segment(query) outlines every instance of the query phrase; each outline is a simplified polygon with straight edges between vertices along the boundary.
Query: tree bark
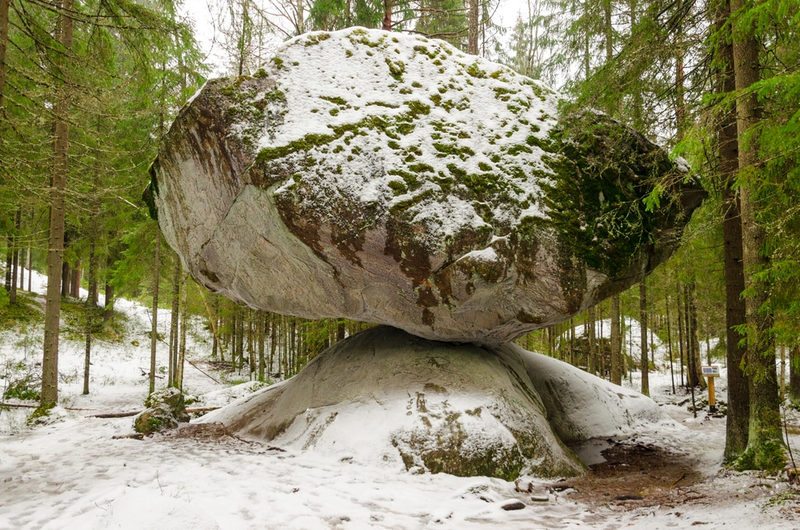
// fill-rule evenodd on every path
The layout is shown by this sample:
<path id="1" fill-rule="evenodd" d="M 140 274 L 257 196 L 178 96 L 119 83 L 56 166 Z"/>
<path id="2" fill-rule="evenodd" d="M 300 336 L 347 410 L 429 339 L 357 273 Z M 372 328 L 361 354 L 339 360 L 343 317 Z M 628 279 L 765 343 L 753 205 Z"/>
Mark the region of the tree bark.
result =
<path id="1" fill-rule="evenodd" d="M 670 367 L 671 382 L 672 394 L 675 395 L 676 391 L 675 382 L 674 365 L 673 348 L 671 332 L 671 320 L 669 306 L 669 295 L 665 295 L 665 307 L 666 321 L 667 335 L 668 351 Z"/>
<path id="2" fill-rule="evenodd" d="M 94 318 L 96 311 L 96 291 L 97 287 L 96 276 L 96 253 L 97 223 L 96 219 L 99 214 L 99 207 L 97 207 L 94 215 L 91 216 L 89 235 L 89 259 L 88 280 L 89 288 L 86 303 L 85 353 L 83 395 L 89 394 L 90 365 L 92 334 L 94 330 Z"/>
<path id="3" fill-rule="evenodd" d="M 394 0 L 383 0 L 384 10 L 384 17 L 382 23 L 382 30 L 387 31 L 392 31 L 392 16 L 393 6 Z"/>
<path id="4" fill-rule="evenodd" d="M 750 407 L 749 402 L 749 383 L 743 371 L 743 364 L 746 354 L 745 338 L 736 330 L 746 325 L 746 305 L 743 297 L 744 283 L 742 233 L 739 198 L 735 190 L 735 181 L 738 170 L 738 153 L 736 117 L 734 109 L 722 109 L 718 126 L 717 149 L 720 162 L 719 172 L 721 181 L 723 218 L 724 269 L 726 296 L 726 358 L 728 381 L 728 413 L 726 417 L 726 442 L 724 454 L 726 460 L 733 460 L 743 453 L 747 446 Z M 733 72 L 733 48 L 728 38 L 723 35 L 716 50 L 718 69 L 718 93 L 734 93 L 736 87 Z M 726 23 L 730 15 L 728 2 L 719 0 L 717 8 L 716 27 L 718 32 L 729 32 L 731 28 Z"/>
<path id="5" fill-rule="evenodd" d="M 479 0 L 469 0 L 469 11 L 468 34 L 468 53 L 474 55 L 478 55 L 479 49 L 478 45 L 479 39 L 479 10 L 480 4 Z"/>
<path id="6" fill-rule="evenodd" d="M 18 289 L 24 291 L 25 277 L 25 272 L 26 254 L 23 252 L 21 255 L 19 263 L 19 282 Z M 27 249 L 22 249 L 25 250 Z"/>
<path id="7" fill-rule="evenodd" d="M 588 324 L 586 333 L 588 354 L 587 363 L 588 372 L 597 375 L 598 371 L 598 360 L 595 327 L 596 326 L 595 307 L 591 307 L 587 312 L 587 320 Z"/>
<path id="8" fill-rule="evenodd" d="M 32 261 L 31 244 L 29 243 L 27 250 L 27 267 L 29 272 L 28 277 L 28 289 L 27 287 L 28 292 L 32 292 Z"/>
<path id="9" fill-rule="evenodd" d="M 62 76 L 65 82 L 56 93 L 54 137 L 54 151 L 50 193 L 50 215 L 48 249 L 48 279 L 43 347 L 42 384 L 40 408 L 44 410 L 54 407 L 58 400 L 58 362 L 61 276 L 64 248 L 65 218 L 66 203 L 65 199 L 69 138 L 69 127 L 67 116 L 69 105 L 69 80 L 73 35 L 73 20 L 63 14 L 60 19 L 59 41 L 65 52 Z M 73 10 L 74 0 L 63 0 L 62 7 L 66 13 Z"/>
<path id="10" fill-rule="evenodd" d="M 759 207 L 757 194 L 756 171 L 759 164 L 758 139 L 753 133 L 762 116 L 755 93 L 745 92 L 760 79 L 759 46 L 753 27 L 740 23 L 733 33 L 733 60 L 735 84 L 738 95 L 736 102 L 739 156 L 739 182 L 745 278 L 745 287 L 754 294 L 746 298 L 748 330 L 747 373 L 750 383 L 750 415 L 748 445 L 745 455 L 740 461 L 743 467 L 758 469 L 782 469 L 784 460 L 774 341 L 772 334 L 773 316 L 768 305 L 770 284 L 754 275 L 769 266 L 769 257 L 765 254 L 766 232 L 756 217 Z M 730 13 L 742 12 L 746 6 L 743 0 L 730 0 Z"/>
<path id="11" fill-rule="evenodd" d="M 620 386 L 622 381 L 621 362 L 621 342 L 620 319 L 620 299 L 619 295 L 614 295 L 611 299 L 611 367 L 611 382 Z"/>
<path id="12" fill-rule="evenodd" d="M 72 278 L 70 282 L 71 292 L 72 297 L 76 299 L 80 299 L 80 291 L 81 265 L 80 261 L 77 261 L 72 269 Z"/>
<path id="13" fill-rule="evenodd" d="M 176 387 L 182 392 L 183 388 L 184 369 L 186 352 L 186 342 L 188 315 L 188 277 L 183 274 L 181 282 L 181 297 L 182 301 L 180 313 L 180 340 L 175 370 Z"/>
<path id="14" fill-rule="evenodd" d="M 168 382 L 169 386 L 175 386 L 175 377 L 178 347 L 179 316 L 180 312 L 180 286 L 182 274 L 182 268 L 180 259 L 175 253 L 174 258 L 172 285 L 172 297 L 170 329 Z"/>
<path id="15" fill-rule="evenodd" d="M 161 256 L 160 258 L 161 235 L 157 225 L 156 225 L 153 279 L 152 300 L 151 344 L 151 351 L 149 381 L 149 392 L 152 394 L 155 390 L 156 352 L 158 336 L 157 329 L 160 268 Z"/>
<path id="16" fill-rule="evenodd" d="M 9 12 L 10 0 L 0 0 L 0 125 L 4 115 L 3 111 L 4 99 L 4 90 L 6 79 L 6 67 L 7 47 L 9 23 Z"/>
<path id="17" fill-rule="evenodd" d="M 705 380 L 702 375 L 702 363 L 699 348 L 699 340 L 697 318 L 697 299 L 696 282 L 693 277 L 687 286 L 687 298 L 688 338 L 689 342 L 688 349 L 691 355 L 692 367 L 690 378 L 690 385 L 705 388 L 706 386 Z"/>
<path id="18" fill-rule="evenodd" d="M 646 396 L 649 396 L 649 369 L 648 348 L 647 327 L 648 323 L 647 312 L 646 285 L 646 280 L 643 278 L 639 285 L 640 321 L 641 360 L 641 393 Z"/>
<path id="19" fill-rule="evenodd" d="M 66 298 L 70 292 L 70 281 L 71 277 L 69 264 L 66 261 L 62 261 L 61 273 L 61 280 L 60 295 L 62 298 Z M 63 251 L 64 247 L 62 245 L 62 260 L 63 260 Z"/>
<path id="20" fill-rule="evenodd" d="M 267 318 L 266 320 L 267 313 L 261 310 L 257 312 L 256 324 L 257 322 L 257 334 L 258 356 L 258 381 L 263 382 L 265 381 L 265 371 L 266 367 L 265 356 L 265 345 Z"/>
<path id="21" fill-rule="evenodd" d="M 11 289 L 12 268 L 13 262 L 13 236 L 10 231 L 7 236 L 6 264 L 5 272 L 5 276 L 4 287 L 7 293 L 10 293 Z"/>
<path id="22" fill-rule="evenodd" d="M 13 245 L 12 272 L 11 275 L 11 283 L 9 295 L 9 302 L 15 306 L 17 302 L 17 287 L 19 276 L 19 256 L 18 241 L 21 224 L 21 207 L 18 207 L 15 217 L 14 234 L 12 239 Z"/>
<path id="23" fill-rule="evenodd" d="M 788 396 L 790 401 L 795 405 L 800 404 L 800 343 L 797 343 L 791 348 L 789 360 L 789 379 Z"/>
<path id="24" fill-rule="evenodd" d="M 677 298 L 678 316 L 677 314 L 678 322 L 679 348 L 680 362 L 680 372 L 681 386 L 686 386 L 684 374 L 685 350 L 685 343 L 684 339 L 685 331 L 685 326 L 683 302 L 683 297 L 682 293 L 683 289 L 680 282 L 677 282 L 677 290 L 678 294 Z"/>

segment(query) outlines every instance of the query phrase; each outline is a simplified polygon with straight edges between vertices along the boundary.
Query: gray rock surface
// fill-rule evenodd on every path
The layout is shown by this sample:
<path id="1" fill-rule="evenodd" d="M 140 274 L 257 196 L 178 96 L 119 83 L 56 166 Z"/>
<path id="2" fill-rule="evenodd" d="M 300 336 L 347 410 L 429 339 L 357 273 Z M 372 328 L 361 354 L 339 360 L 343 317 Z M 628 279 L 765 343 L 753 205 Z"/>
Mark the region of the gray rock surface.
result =
<path id="1" fill-rule="evenodd" d="M 549 477 L 583 474 L 584 468 L 577 457 L 563 445 L 551 428 L 542 401 L 530 382 L 520 357 L 512 350 L 491 350 L 474 345 L 429 341 L 387 326 L 378 326 L 343 340 L 316 357 L 295 377 L 250 395 L 202 418 L 203 423 L 223 423 L 228 431 L 240 436 L 299 451 L 312 450 L 317 453 L 362 464 L 390 466 L 414 471 L 444 472 L 460 476 L 492 476 L 512 480 L 521 474 Z"/>
<path id="2" fill-rule="evenodd" d="M 682 174 L 662 150 L 637 133 L 597 112 L 560 112 L 556 93 L 500 65 L 464 54 L 446 44 L 414 36 L 353 28 L 341 32 L 307 34 L 286 43 L 256 76 L 211 80 L 178 115 L 152 167 L 151 195 L 163 233 L 194 277 L 211 289 L 253 307 L 310 318 L 340 317 L 392 325 L 429 339 L 497 345 L 529 331 L 562 321 L 641 279 L 675 250 L 684 224 L 703 196 L 697 188 L 682 183 Z M 650 212 L 642 202 L 658 182 L 668 184 L 659 204 Z"/>
<path id="3" fill-rule="evenodd" d="M 377 326 L 343 340 L 316 357 L 296 377 L 264 389 L 202 417 L 201 422 L 224 424 L 228 432 L 289 450 L 308 451 L 361 464 L 404 468 L 412 472 L 445 472 L 461 476 L 486 475 L 512 480 L 520 475 L 547 477 L 581 474 L 585 468 L 564 444 L 631 434 L 638 426 L 666 420 L 655 401 L 602 380 L 564 363 L 509 344 L 493 348 L 426 340 L 387 326 Z"/>

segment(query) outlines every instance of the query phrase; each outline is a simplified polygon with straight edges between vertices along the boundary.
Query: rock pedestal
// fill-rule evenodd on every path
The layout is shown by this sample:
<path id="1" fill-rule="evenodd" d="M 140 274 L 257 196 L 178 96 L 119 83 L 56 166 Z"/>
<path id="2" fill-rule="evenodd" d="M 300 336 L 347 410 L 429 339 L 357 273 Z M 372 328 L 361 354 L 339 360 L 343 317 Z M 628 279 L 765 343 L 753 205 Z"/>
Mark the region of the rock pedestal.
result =
<path id="1" fill-rule="evenodd" d="M 342 32 L 305 34 L 285 43 L 256 75 L 209 81 L 178 114 L 151 168 L 152 184 L 145 194 L 167 240 L 196 280 L 213 290 L 254 308 L 309 318 L 343 318 L 386 325 L 347 339 L 315 359 L 297 376 L 207 417 L 243 435 L 302 450 L 311 449 L 341 457 L 459 475 L 485 474 L 509 479 L 523 472 L 547 476 L 580 474 L 584 467 L 559 438 L 578 440 L 631 426 L 619 407 L 635 402 L 578 372 L 548 365 L 506 342 L 529 331 L 561 322 L 641 280 L 676 249 L 683 228 L 704 193 L 686 177 L 686 164 L 672 162 L 661 148 L 608 116 L 589 110 L 567 111 L 554 91 L 499 64 L 465 54 L 447 44 L 415 36 L 352 27 Z"/>
<path id="2" fill-rule="evenodd" d="M 561 441 L 577 442 L 596 437 L 626 434 L 643 421 L 657 421 L 663 416 L 654 402 L 562 363 L 511 345 L 491 348 L 426 340 L 386 326 L 378 326 L 343 340 L 313 359 L 296 377 L 259 391 L 203 418 L 202 422 L 219 422 L 240 436 L 299 451 L 307 450 L 357 463 L 428 472 L 445 472 L 461 476 L 484 475 L 511 480 L 522 474 L 550 477 L 583 474 L 584 465 Z"/>

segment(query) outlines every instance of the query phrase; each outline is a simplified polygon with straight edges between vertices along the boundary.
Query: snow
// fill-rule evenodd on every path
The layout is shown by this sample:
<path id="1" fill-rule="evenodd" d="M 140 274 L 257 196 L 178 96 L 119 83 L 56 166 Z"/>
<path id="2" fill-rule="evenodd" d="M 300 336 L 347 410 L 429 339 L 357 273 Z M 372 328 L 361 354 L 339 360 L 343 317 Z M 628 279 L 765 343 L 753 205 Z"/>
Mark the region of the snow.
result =
<path id="1" fill-rule="evenodd" d="M 462 52 L 446 43 L 417 36 L 360 28 L 351 28 L 333 33 L 311 32 L 287 41 L 264 68 L 275 82 L 269 90 L 246 95 L 242 108 L 259 103 L 267 118 L 243 112 L 241 122 L 231 126 L 244 141 L 264 150 L 287 148 L 294 142 L 309 143 L 301 155 L 286 155 L 270 173 L 294 176 L 275 185 L 275 195 L 291 195 L 299 183 L 320 216 L 337 216 L 332 198 L 342 196 L 380 213 L 405 203 L 414 223 L 424 224 L 428 245 L 437 246 L 447 237 L 488 224 L 477 211 L 491 212 L 491 225 L 496 228 L 514 226 L 523 218 L 546 216 L 540 184 L 552 172 L 542 158 L 545 152 L 542 148 L 558 114 L 559 96 L 548 88 L 501 65 Z M 481 199 L 469 198 L 471 192 L 458 175 L 498 181 L 479 193 Z M 397 170 L 411 174 L 419 183 L 402 192 L 395 192 L 403 180 Z M 442 181 L 451 181 L 460 193 L 442 193 Z M 344 127 L 357 127 L 356 132 L 342 132 Z M 377 119 L 387 130 L 373 126 Z"/>
<path id="2" fill-rule="evenodd" d="M 148 310 L 136 303 L 119 300 L 116 306 L 127 314 L 128 335 L 120 343 L 98 343 L 94 356 L 92 394 L 80 396 L 81 380 L 72 376 L 82 364 L 82 341 L 61 337 L 61 405 L 53 422 L 33 427 L 24 423 L 29 409 L 0 410 L 0 529 L 277 529 L 423 529 L 518 528 L 533 529 L 695 529 L 749 528 L 787 530 L 800 527 L 796 490 L 783 481 L 753 473 L 721 471 L 725 419 L 692 414 L 675 403 L 686 396 L 672 396 L 668 372 L 651 373 L 651 391 L 671 420 L 637 426 L 630 439 L 695 457 L 705 480 L 682 492 L 684 501 L 676 506 L 624 506 L 618 503 L 587 504 L 574 501 L 569 491 L 546 491 L 551 481 L 533 481 L 547 502 L 532 502 L 530 494 L 517 493 L 513 483 L 486 477 L 461 478 L 443 474 L 416 474 L 396 468 L 354 464 L 311 451 L 282 450 L 224 435 L 214 438 L 160 435 L 142 440 L 116 437 L 132 434 L 132 418 L 103 419 L 90 417 L 97 413 L 141 409 L 147 386 L 139 368 L 149 366 Z M 5 372 L 16 361 L 32 360 L 40 354 L 40 330 L 33 328 L 0 331 L 0 361 Z M 202 404 L 222 404 L 255 386 L 229 388 L 214 382 L 187 364 L 186 390 L 202 399 Z M 190 343 L 190 358 L 200 361 L 211 349 L 200 329 Z M 596 440 L 579 451 L 597 460 L 601 442 Z M 510 500 L 523 501 L 525 509 L 505 512 L 500 506 Z M 351 435 L 354 443 L 370 433 L 369 423 Z M 725 369 L 716 387 L 720 398 L 725 399 Z M 165 350 L 159 345 L 159 367 L 166 362 Z M 38 290 L 43 293 L 41 276 L 34 274 Z M 798 436 L 792 436 L 793 449 L 798 447 Z M 636 393 L 628 387 L 620 392 Z"/>
<path id="3" fill-rule="evenodd" d="M 474 261 L 485 262 L 489 262 L 489 263 L 498 261 L 498 256 L 496 252 L 493 247 L 488 247 L 481 250 L 472 251 L 460 257 L 459 260 L 465 259 L 469 259 Z"/>
<path id="4" fill-rule="evenodd" d="M 674 424 L 653 401 L 630 389 L 620 387 L 561 361 L 541 355 L 524 355 L 523 359 L 527 366 L 527 370 L 537 389 L 546 385 L 550 391 L 540 393 L 548 411 L 551 423 L 563 441 L 568 442 L 589 439 L 630 435 L 642 428 L 660 429 L 672 428 Z"/>
<path id="5" fill-rule="evenodd" d="M 639 321 L 631 317 L 624 316 L 622 320 L 622 328 L 621 332 L 623 352 L 631 356 L 636 360 L 640 359 L 641 349 L 641 326 Z M 652 358 L 654 350 L 656 362 L 661 360 L 662 364 L 669 361 L 668 345 L 648 327 L 647 331 L 648 343 L 648 353 Z M 595 320 L 595 335 L 598 339 L 602 338 L 610 340 L 611 332 L 611 319 Z M 719 342 L 719 337 L 710 338 L 708 342 L 701 340 L 699 344 L 700 355 L 703 360 L 707 359 L 709 349 L 713 350 Z M 677 331 L 673 329 L 673 357 L 677 359 L 679 355 L 677 348 Z M 576 338 L 583 337 L 585 330 L 583 324 L 574 327 L 574 334 Z M 561 335 L 560 340 L 569 341 L 568 331 Z"/>

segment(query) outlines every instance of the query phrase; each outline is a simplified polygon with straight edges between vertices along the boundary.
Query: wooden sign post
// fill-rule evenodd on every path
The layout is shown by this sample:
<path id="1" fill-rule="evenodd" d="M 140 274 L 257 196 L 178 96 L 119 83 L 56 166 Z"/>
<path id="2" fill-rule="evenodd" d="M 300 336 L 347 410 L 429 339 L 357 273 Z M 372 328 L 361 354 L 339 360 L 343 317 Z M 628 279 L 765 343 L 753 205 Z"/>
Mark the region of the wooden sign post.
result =
<path id="1" fill-rule="evenodd" d="M 712 414 L 717 412 L 716 407 L 714 380 L 715 378 L 720 376 L 720 368 L 716 365 L 710 366 L 701 366 L 703 376 L 707 377 L 708 383 L 708 392 L 709 412 Z"/>

